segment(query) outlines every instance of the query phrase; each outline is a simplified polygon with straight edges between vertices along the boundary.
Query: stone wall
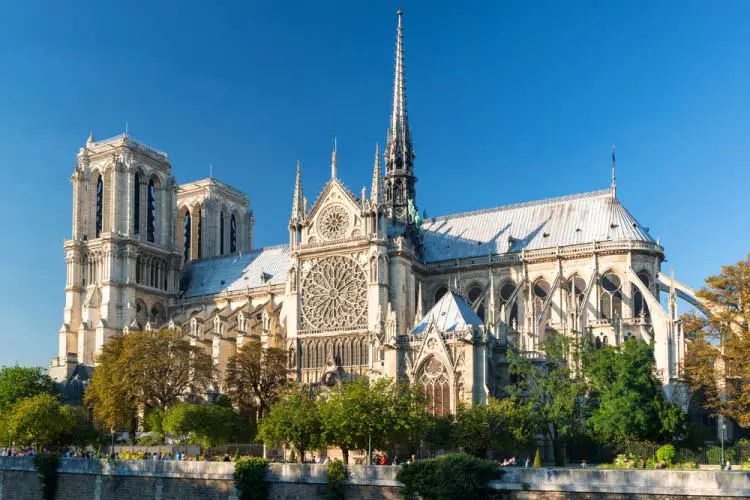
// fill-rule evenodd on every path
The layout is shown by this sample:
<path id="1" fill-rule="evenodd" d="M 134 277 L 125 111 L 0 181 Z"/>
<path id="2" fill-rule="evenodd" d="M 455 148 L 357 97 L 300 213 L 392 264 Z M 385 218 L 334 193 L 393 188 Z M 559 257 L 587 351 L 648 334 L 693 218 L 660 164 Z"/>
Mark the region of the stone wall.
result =
<path id="1" fill-rule="evenodd" d="M 506 468 L 502 479 L 492 484 L 497 493 L 495 497 L 513 500 L 591 500 L 595 499 L 620 500 L 682 499 L 711 500 L 750 497 L 750 473 L 711 471 L 566 469 L 534 469 Z M 233 486 L 234 464 L 219 462 L 185 462 L 141 461 L 109 463 L 105 461 L 62 459 L 60 469 L 57 500 L 126 500 L 139 499 L 172 500 L 204 499 L 209 500 L 238 500 Z M 325 498 L 326 489 L 326 466 L 320 465 L 272 464 L 267 477 L 271 484 L 271 499 Z M 351 466 L 346 498 L 355 500 L 400 499 L 400 485 L 396 480 L 397 466 Z M 0 500 L 37 500 L 41 498 L 41 488 L 30 458 L 0 457 Z"/>

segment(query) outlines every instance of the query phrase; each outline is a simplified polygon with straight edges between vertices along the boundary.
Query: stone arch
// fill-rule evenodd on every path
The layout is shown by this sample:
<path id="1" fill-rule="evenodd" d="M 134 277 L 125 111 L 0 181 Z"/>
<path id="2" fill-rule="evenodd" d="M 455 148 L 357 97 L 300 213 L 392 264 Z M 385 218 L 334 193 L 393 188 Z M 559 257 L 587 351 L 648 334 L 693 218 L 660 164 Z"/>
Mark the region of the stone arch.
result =
<path id="1" fill-rule="evenodd" d="M 147 241 L 154 243 L 157 242 L 158 219 L 160 215 L 159 205 L 162 196 L 161 191 L 162 182 L 159 176 L 152 172 L 148 179 L 146 195 L 146 229 Z"/>
<path id="2" fill-rule="evenodd" d="M 499 303 L 506 306 L 506 318 L 503 318 L 511 329 L 517 329 L 519 320 L 519 306 L 518 304 L 519 298 L 518 294 L 509 310 L 507 305 L 516 289 L 517 285 L 511 280 L 505 280 L 498 290 Z"/>
<path id="3" fill-rule="evenodd" d="M 427 411 L 436 416 L 442 416 L 451 413 L 455 399 L 453 388 L 453 375 L 448 368 L 449 364 L 439 356 L 434 354 L 424 359 L 415 372 L 416 374 L 416 380 L 422 389 L 427 400 Z"/>
<path id="4" fill-rule="evenodd" d="M 474 302 L 481 297 L 484 289 L 482 283 L 475 281 L 470 284 L 468 288 L 468 292 L 467 296 L 469 304 L 474 307 Z M 477 315 L 485 322 L 485 299 L 482 299 L 476 310 Z"/>
<path id="5" fill-rule="evenodd" d="M 151 307 L 149 314 L 149 320 L 155 328 L 159 328 L 164 325 L 167 319 L 166 309 L 161 302 L 155 302 Z"/>
<path id="6" fill-rule="evenodd" d="M 647 302 L 641 291 L 637 286 L 633 285 L 632 301 L 633 299 L 632 309 L 634 317 L 642 317 L 646 318 L 650 317 L 650 313 Z M 652 286 L 654 282 L 651 272 L 647 269 L 643 268 L 638 271 L 636 275 L 648 290 L 652 290 Z"/>
<path id="7" fill-rule="evenodd" d="M 149 319 L 148 316 L 148 308 L 145 302 L 141 299 L 136 299 L 135 310 L 135 321 L 142 330 L 144 328 Z"/>
<path id="8" fill-rule="evenodd" d="M 584 301 L 587 284 L 586 280 L 578 273 L 574 273 L 566 280 L 566 291 L 571 313 L 574 312 L 580 311 Z"/>
<path id="9" fill-rule="evenodd" d="M 602 273 L 600 282 L 599 311 L 600 317 L 611 321 L 622 317 L 622 295 L 623 281 L 619 274 L 610 269 Z"/>

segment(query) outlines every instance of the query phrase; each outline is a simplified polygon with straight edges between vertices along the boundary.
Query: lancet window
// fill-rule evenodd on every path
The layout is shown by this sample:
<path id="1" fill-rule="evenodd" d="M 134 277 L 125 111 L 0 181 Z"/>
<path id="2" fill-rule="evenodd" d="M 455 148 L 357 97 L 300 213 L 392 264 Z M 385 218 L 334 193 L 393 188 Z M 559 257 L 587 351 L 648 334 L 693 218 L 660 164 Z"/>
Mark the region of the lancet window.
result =
<path id="1" fill-rule="evenodd" d="M 621 280 L 615 273 L 607 273 L 602 277 L 601 284 L 600 307 L 600 314 L 603 319 L 611 320 L 622 317 L 622 303 Z"/>
<path id="2" fill-rule="evenodd" d="M 424 365 L 418 378 L 418 382 L 423 389 L 427 402 L 427 409 L 430 414 L 437 416 L 443 416 L 450 412 L 450 384 L 448 374 L 444 364 L 434 357 L 432 357 Z"/>

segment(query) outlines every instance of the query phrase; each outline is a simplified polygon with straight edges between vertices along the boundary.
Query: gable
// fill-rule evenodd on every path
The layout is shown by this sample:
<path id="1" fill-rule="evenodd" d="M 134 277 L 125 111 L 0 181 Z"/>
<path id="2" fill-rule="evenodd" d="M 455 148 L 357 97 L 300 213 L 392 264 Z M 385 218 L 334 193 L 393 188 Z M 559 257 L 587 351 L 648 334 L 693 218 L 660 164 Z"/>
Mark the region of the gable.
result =
<path id="1" fill-rule="evenodd" d="M 307 224 L 303 232 L 303 240 L 308 243 L 316 243 L 341 240 L 359 236 L 364 233 L 363 222 L 361 215 L 360 201 L 340 182 L 336 179 L 331 179 L 315 203 L 307 218 Z"/>

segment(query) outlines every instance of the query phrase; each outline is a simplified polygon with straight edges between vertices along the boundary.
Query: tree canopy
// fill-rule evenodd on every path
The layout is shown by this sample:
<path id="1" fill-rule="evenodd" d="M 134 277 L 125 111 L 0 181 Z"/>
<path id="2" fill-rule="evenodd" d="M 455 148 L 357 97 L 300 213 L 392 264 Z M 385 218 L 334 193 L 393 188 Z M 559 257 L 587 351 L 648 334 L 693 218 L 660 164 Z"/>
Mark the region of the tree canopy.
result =
<path id="1" fill-rule="evenodd" d="M 688 342 L 684 366 L 687 380 L 693 390 L 703 395 L 706 408 L 714 415 L 723 415 L 732 419 L 742 427 L 750 427 L 750 330 L 750 257 L 733 265 L 722 266 L 720 273 L 706 278 L 704 287 L 696 293 L 710 313 L 706 316 L 694 312 L 682 316 L 683 326 Z"/>
<path id="2" fill-rule="evenodd" d="M 71 409 L 59 402 L 58 398 L 52 395 L 42 393 L 17 401 L 7 418 L 8 431 L 13 441 L 18 444 L 32 446 L 38 451 L 55 442 L 66 433 L 71 433 L 76 425 L 76 419 Z"/>
<path id="3" fill-rule="evenodd" d="M 592 411 L 587 423 L 594 437 L 601 442 L 620 444 L 635 441 L 670 441 L 684 433 L 685 419 L 684 412 L 677 406 L 666 401 L 661 384 L 655 374 L 655 362 L 652 346 L 640 340 L 631 339 L 618 346 L 606 346 L 590 352 L 586 357 L 586 371 L 590 386 L 589 395 Z"/>
<path id="4" fill-rule="evenodd" d="M 203 392 L 212 379 L 212 357 L 199 346 L 194 346 L 177 332 L 165 330 L 152 332 L 134 332 L 111 339 L 104 347 L 98 359 L 98 364 L 85 395 L 85 401 L 92 409 L 96 420 L 111 429 L 117 428 L 132 420 L 138 408 L 166 409 L 180 401 L 190 391 Z"/>
<path id="5" fill-rule="evenodd" d="M 49 377 L 43 368 L 39 367 L 3 366 L 0 370 L 0 414 L 8 412 L 12 406 L 18 401 L 25 398 L 45 393 L 50 394 L 53 390 L 55 385 L 53 380 Z"/>
<path id="6" fill-rule="evenodd" d="M 185 403 L 180 403 L 165 411 L 161 423 L 161 428 L 168 433 L 180 443 L 196 443 L 206 447 L 216 446 L 232 441 L 242 441 L 248 439 L 250 428 L 247 419 L 235 413 L 231 407 L 218 404 L 208 405 Z"/>
<path id="7" fill-rule="evenodd" d="M 561 441 L 583 432 L 586 415 L 586 385 L 584 377 L 575 377 L 567 358 L 573 349 L 569 339 L 559 334 L 551 333 L 539 347 L 544 356 L 542 360 L 535 360 L 509 349 L 509 371 L 515 382 L 508 387 L 509 392 L 527 405 L 526 411 L 532 416 L 532 424 L 536 432 L 545 436 L 552 442 L 556 463 L 561 463 L 563 459 L 559 445 Z"/>
<path id="8" fill-rule="evenodd" d="M 480 458 L 486 458 L 487 453 L 490 448 L 512 454 L 517 452 L 532 442 L 534 428 L 534 418 L 530 413 L 530 406 L 526 402 L 515 397 L 503 399 L 490 398 L 485 405 L 459 406 L 454 431 L 454 439 L 455 445 L 463 447 L 468 453 Z"/>
<path id="9" fill-rule="evenodd" d="M 257 419 L 266 414 L 271 403 L 275 401 L 280 393 L 288 383 L 287 374 L 287 350 L 273 347 L 263 348 L 261 342 L 253 339 L 243 344 L 229 360 L 226 367 L 225 392 L 235 406 L 241 413 Z"/>
<path id="10" fill-rule="evenodd" d="M 258 439 L 272 446 L 291 446 L 297 451 L 299 460 L 303 460 L 305 451 L 321 444 L 321 422 L 316 400 L 316 393 L 309 388 L 301 385 L 293 385 L 276 402 L 272 404 L 268 413 L 258 424 Z"/>

